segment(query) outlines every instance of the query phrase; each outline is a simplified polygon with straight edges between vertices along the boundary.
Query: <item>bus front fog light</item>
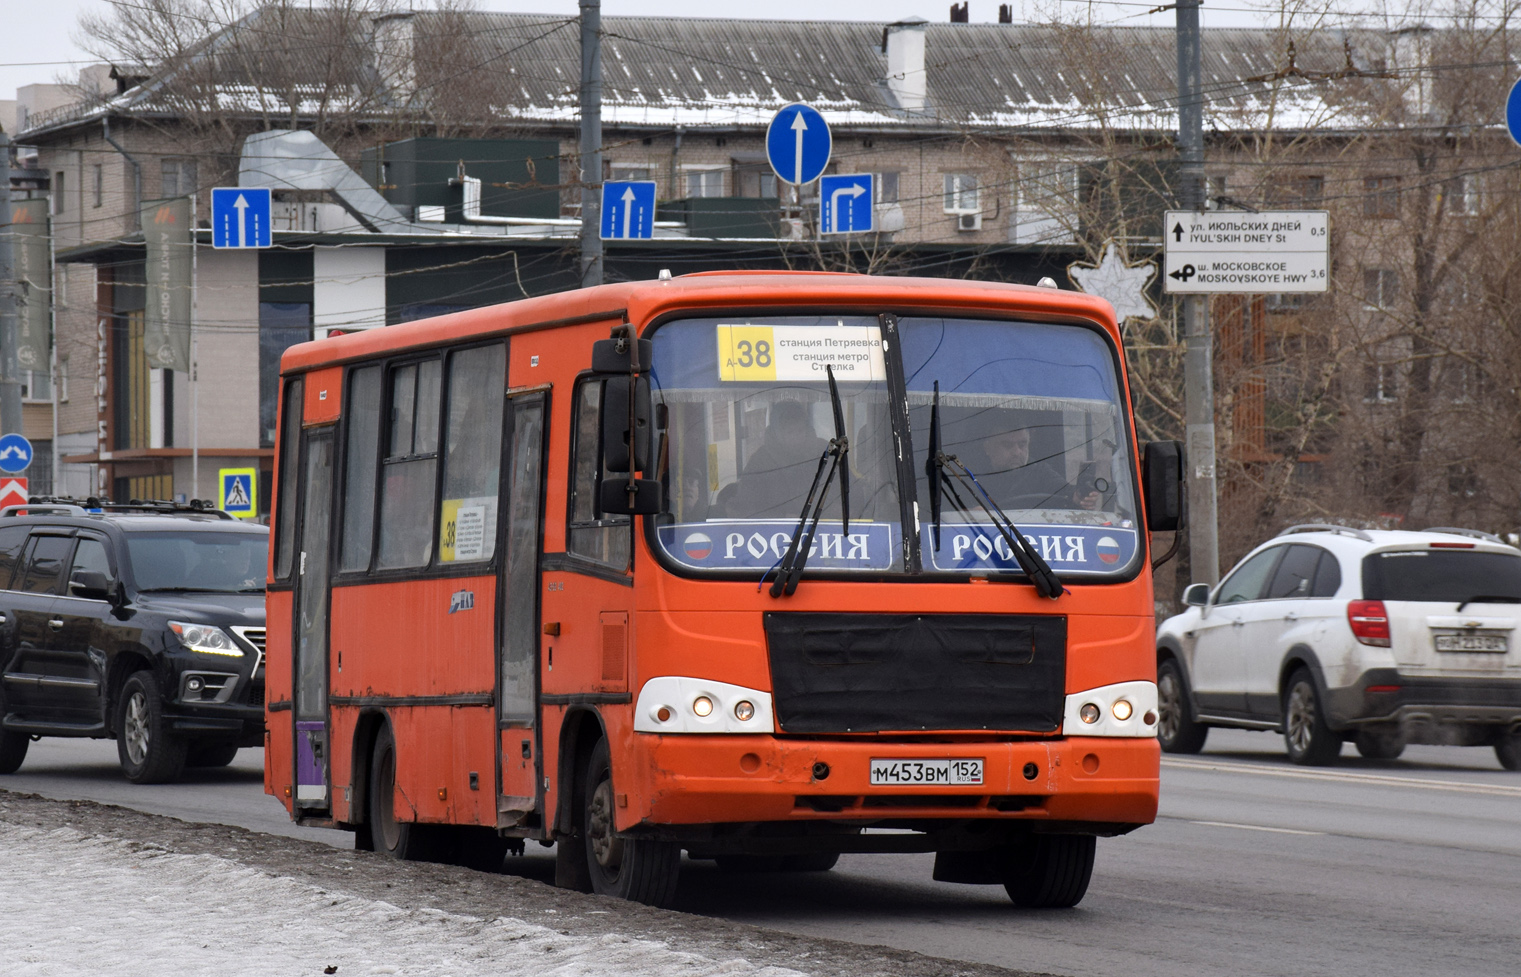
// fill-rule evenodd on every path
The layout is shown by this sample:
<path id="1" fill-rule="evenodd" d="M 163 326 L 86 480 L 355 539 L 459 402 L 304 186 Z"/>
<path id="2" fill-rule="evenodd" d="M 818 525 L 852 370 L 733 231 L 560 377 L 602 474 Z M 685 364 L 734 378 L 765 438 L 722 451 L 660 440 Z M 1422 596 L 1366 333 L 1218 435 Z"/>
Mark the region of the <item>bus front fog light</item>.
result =
<path id="1" fill-rule="evenodd" d="M 692 708 L 694 714 L 700 718 L 705 718 L 711 714 L 714 708 L 712 700 L 706 696 L 699 696 L 693 701 Z"/>
<path id="2" fill-rule="evenodd" d="M 657 722 L 664 723 L 669 722 L 673 716 L 672 710 L 668 706 L 662 705 L 656 708 L 653 712 L 653 717 Z"/>
<path id="3" fill-rule="evenodd" d="M 1112 707 L 1112 711 L 1114 718 L 1120 721 L 1125 721 L 1132 717 L 1133 711 L 1131 703 L 1124 699 L 1120 699 L 1115 701 Z"/>
<path id="4" fill-rule="evenodd" d="M 734 706 L 734 714 L 737 719 L 742 722 L 748 721 L 754 717 L 755 713 L 755 709 L 752 703 L 746 700 L 742 700 Z"/>
<path id="5" fill-rule="evenodd" d="M 1085 703 L 1080 709 L 1079 715 L 1081 720 L 1086 724 L 1095 724 L 1100 718 L 1101 714 L 1098 706 L 1092 703 Z"/>

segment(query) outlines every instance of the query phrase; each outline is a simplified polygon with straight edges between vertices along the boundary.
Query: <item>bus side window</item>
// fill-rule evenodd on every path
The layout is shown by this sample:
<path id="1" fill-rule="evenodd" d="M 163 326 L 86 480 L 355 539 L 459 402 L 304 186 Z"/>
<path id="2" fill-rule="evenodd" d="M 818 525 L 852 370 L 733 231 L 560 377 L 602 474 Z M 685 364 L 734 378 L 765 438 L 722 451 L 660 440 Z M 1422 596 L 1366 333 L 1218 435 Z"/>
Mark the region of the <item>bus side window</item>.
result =
<path id="1" fill-rule="evenodd" d="M 440 501 L 438 553 L 440 563 L 482 561 L 492 559 L 496 540 L 503 436 L 502 425 L 505 376 L 505 348 L 499 344 L 454 352 L 449 359 L 448 415 L 444 448 L 443 496 Z"/>
<path id="2" fill-rule="evenodd" d="M 303 381 L 299 378 L 285 380 L 285 399 L 281 415 L 279 489 L 274 516 L 276 525 L 274 533 L 276 545 L 274 578 L 284 580 L 290 577 L 293 562 L 296 494 L 300 437 L 303 406 Z"/>
<path id="3" fill-rule="evenodd" d="M 380 530 L 377 563 L 379 569 L 426 567 L 432 557 L 434 504 L 438 452 L 441 382 L 441 361 L 437 358 L 394 367 L 390 375 L 390 407 L 385 454 L 382 465 Z"/>
<path id="4" fill-rule="evenodd" d="M 603 385 L 600 380 L 588 379 L 577 385 L 574 407 L 573 480 L 567 537 L 569 553 L 622 569 L 628 568 L 630 554 L 629 516 L 605 515 L 599 510 L 599 482 L 606 473 L 600 469 L 600 407 Z"/>
<path id="5" fill-rule="evenodd" d="M 345 403 L 346 433 L 342 519 L 342 539 L 340 569 L 344 571 L 363 571 L 369 568 L 373 546 L 377 456 L 381 419 L 382 370 L 378 365 L 353 369 L 351 373 L 349 395 Z"/>

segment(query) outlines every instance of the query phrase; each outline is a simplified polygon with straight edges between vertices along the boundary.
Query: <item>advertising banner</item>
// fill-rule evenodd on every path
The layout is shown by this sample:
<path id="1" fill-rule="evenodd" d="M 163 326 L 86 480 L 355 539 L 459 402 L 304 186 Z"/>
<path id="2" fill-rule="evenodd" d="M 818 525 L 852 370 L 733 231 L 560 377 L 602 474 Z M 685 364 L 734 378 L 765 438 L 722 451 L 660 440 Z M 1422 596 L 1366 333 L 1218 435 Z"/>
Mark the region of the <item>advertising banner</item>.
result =
<path id="1" fill-rule="evenodd" d="M 46 373 L 50 368 L 49 361 L 52 284 L 51 257 L 48 217 L 48 201 L 43 199 L 13 201 L 12 210 L 13 251 L 16 266 L 18 331 L 17 360 L 21 369 Z"/>
<path id="2" fill-rule="evenodd" d="M 191 201 L 187 198 L 146 202 L 142 214 L 142 226 L 146 244 L 145 351 L 150 368 L 189 372 L 193 237 L 191 225 Z"/>

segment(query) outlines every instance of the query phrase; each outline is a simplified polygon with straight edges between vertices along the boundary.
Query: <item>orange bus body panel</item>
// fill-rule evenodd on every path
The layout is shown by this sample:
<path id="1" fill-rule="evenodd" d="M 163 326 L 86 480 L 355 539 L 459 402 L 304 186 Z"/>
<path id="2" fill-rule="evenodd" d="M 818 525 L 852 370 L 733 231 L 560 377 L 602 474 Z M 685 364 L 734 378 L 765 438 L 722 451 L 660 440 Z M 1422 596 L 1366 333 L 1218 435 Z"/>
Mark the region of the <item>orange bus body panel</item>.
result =
<path id="1" fill-rule="evenodd" d="M 393 726 L 398 748 L 396 811 L 403 820 L 496 825 L 494 788 L 510 798 L 542 793 L 543 836 L 552 838 L 562 792 L 561 731 L 571 711 L 591 701 L 612 748 L 617 826 L 881 818 L 869 804 L 868 761 L 874 757 L 986 757 L 978 808 L 893 808 L 892 817 L 1020 818 L 1034 821 L 1148 823 L 1156 817 L 1160 752 L 1155 739 L 1088 738 L 962 731 L 829 737 L 635 734 L 632 702 L 648 678 L 688 675 L 768 691 L 772 688 L 762 614 L 770 610 L 881 613 L 1063 614 L 1068 618 L 1067 693 L 1124 681 L 1155 681 L 1152 580 L 1146 568 L 1131 582 L 1075 586 L 1055 604 L 1024 585 L 986 582 L 805 582 L 790 599 L 778 603 L 751 583 L 683 578 L 661 569 L 642 529 L 633 534 L 635 574 L 624 582 L 556 564 L 540 574 L 539 693 L 554 699 L 540 705 L 537 756 L 530 731 L 498 728 L 491 705 L 404 705 L 407 696 L 490 696 L 495 688 L 497 582 L 490 576 L 345 585 L 331 591 L 332 818 L 354 821 L 354 738 L 362 713 L 383 711 Z M 301 344 L 285 352 L 284 375 L 306 374 L 305 423 L 339 418 L 342 366 L 421 349 L 509 336 L 507 391 L 548 390 L 543 553 L 565 553 L 574 383 L 590 366 L 590 345 L 626 321 L 642 329 L 660 316 L 728 310 L 855 308 L 950 311 L 1098 325 L 1123 348 L 1109 303 L 1082 293 L 1005 284 L 821 274 L 733 273 L 609 285 Z M 269 602 L 270 699 L 290 698 L 290 593 L 276 591 Z M 277 796 L 292 779 L 291 717 L 273 714 L 266 780 Z M 818 811 L 804 801 L 810 794 L 856 798 L 843 812 Z M 475 609 L 448 615 L 452 594 L 465 588 L 475 592 Z M 835 771 L 826 782 L 814 782 L 810 771 L 822 760 Z M 1130 411 L 1128 384 L 1119 393 Z"/>
<path id="2" fill-rule="evenodd" d="M 279 799 L 289 811 L 294 811 L 293 785 L 294 762 L 293 721 L 291 711 L 293 683 L 291 645 L 293 631 L 291 590 L 269 591 L 266 596 L 266 728 L 265 777 L 266 791 Z"/>
<path id="3" fill-rule="evenodd" d="M 330 367 L 308 373 L 303 394 L 303 426 L 311 426 L 336 422 L 341 415 L 342 367 Z"/>

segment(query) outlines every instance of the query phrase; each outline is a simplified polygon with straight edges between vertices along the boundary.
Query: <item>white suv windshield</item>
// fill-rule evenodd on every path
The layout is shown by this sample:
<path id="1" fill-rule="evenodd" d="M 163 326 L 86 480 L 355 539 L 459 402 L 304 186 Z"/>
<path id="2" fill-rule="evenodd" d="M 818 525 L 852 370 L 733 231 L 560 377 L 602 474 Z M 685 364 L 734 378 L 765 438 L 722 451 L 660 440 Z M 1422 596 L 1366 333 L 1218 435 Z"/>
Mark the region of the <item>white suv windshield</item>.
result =
<path id="1" fill-rule="evenodd" d="M 1458 603 L 1492 598 L 1507 602 L 1521 602 L 1521 555 L 1457 549 L 1453 550 L 1417 550 L 1373 553 L 1364 558 L 1362 571 L 1364 596 L 1372 600 L 1445 602 Z"/>
<path id="2" fill-rule="evenodd" d="M 941 438 L 945 453 L 955 455 L 1059 573 L 1106 575 L 1130 570 L 1139 552 L 1129 433 L 1112 350 L 1100 332 L 1080 327 L 1005 321 L 918 317 L 898 319 L 899 349 L 883 341 L 883 321 L 877 316 L 700 317 L 666 323 L 654 331 L 652 385 L 657 403 L 665 407 L 667 512 L 656 519 L 658 543 L 670 559 L 692 569 L 764 572 L 777 564 L 787 547 L 836 424 L 825 369 L 832 369 L 839 391 L 843 432 L 849 440 L 849 528 L 844 525 L 839 480 L 829 487 L 807 571 L 894 571 L 906 568 L 903 494 L 910 493 L 921 570 L 955 572 L 1020 572 L 1008 546 L 965 483 L 945 494 L 938 543 L 930 515 L 926 466 L 935 383 L 939 384 Z M 894 424 L 904 431 L 915 455 L 900 466 L 894 454 Z"/>

